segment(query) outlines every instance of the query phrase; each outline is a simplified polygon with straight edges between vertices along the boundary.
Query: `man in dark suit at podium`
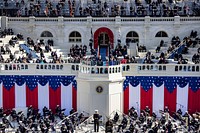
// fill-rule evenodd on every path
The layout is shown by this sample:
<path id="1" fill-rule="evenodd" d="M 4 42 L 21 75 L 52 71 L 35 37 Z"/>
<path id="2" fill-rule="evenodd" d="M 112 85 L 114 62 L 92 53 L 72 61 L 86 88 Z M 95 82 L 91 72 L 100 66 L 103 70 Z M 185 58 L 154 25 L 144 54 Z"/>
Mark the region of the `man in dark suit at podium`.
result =
<path id="1" fill-rule="evenodd" d="M 100 116 L 97 109 L 96 111 L 95 109 L 95 113 L 93 114 L 94 124 L 94 132 L 99 132 L 99 120 Z"/>

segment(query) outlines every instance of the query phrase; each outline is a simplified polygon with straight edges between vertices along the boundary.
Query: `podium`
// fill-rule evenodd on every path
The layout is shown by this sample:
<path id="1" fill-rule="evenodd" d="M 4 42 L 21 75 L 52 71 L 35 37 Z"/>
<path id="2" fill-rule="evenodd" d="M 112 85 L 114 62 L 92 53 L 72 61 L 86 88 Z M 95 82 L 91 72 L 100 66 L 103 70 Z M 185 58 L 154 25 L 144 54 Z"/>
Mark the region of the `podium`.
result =
<path id="1" fill-rule="evenodd" d="M 77 107 L 78 111 L 85 111 L 89 113 L 91 115 L 93 114 L 95 110 L 99 110 L 99 114 L 104 115 L 108 117 L 112 112 L 117 110 L 123 112 L 123 82 L 125 78 L 122 75 L 122 69 L 121 65 L 111 66 L 96 66 L 80 65 L 80 70 L 76 79 L 77 81 Z"/>

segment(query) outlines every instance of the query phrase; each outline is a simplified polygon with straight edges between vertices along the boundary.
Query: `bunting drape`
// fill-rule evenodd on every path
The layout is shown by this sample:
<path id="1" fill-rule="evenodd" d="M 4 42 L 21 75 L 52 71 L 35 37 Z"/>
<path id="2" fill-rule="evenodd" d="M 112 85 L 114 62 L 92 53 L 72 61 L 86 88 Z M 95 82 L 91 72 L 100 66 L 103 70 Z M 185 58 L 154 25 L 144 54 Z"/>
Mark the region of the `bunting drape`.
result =
<path id="1" fill-rule="evenodd" d="M 54 112 L 57 105 L 60 105 L 61 107 L 66 109 L 66 114 L 69 114 L 69 112 L 73 107 L 76 111 L 77 102 L 76 95 L 77 90 L 76 92 L 77 87 L 76 82 L 74 79 L 76 77 L 72 76 L 31 76 L 25 75 L 21 76 L 17 75 L 16 76 L 12 75 L 7 75 L 3 76 L 0 76 L 0 107 L 3 107 L 4 109 L 23 108 L 27 107 L 31 105 L 36 109 L 40 109 L 41 113 L 44 106 L 51 109 Z"/>
<path id="2" fill-rule="evenodd" d="M 166 107 L 167 105 L 171 113 L 175 112 L 180 108 L 183 112 L 188 111 L 191 113 L 198 111 L 200 111 L 200 99 L 199 95 L 200 85 L 200 77 L 178 77 L 162 76 L 128 76 L 124 82 L 124 112 L 127 113 L 129 108 L 133 107 L 137 109 L 139 106 L 138 110 L 142 110 L 147 106 L 159 116 L 160 116 L 159 111 L 164 109 L 165 105 Z"/>

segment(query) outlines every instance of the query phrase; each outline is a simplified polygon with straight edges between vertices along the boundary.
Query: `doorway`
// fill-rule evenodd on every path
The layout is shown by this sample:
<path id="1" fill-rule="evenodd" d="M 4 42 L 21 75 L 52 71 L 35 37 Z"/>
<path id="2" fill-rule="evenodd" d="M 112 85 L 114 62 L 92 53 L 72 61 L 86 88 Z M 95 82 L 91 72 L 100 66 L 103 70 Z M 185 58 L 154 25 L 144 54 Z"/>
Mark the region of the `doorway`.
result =
<path id="1" fill-rule="evenodd" d="M 101 32 L 98 37 L 98 43 L 99 51 L 99 55 L 100 55 L 102 60 L 105 61 L 106 61 L 106 56 L 110 55 L 109 54 L 109 48 L 110 40 L 108 35 L 109 34 L 105 32 Z"/>
<path id="2" fill-rule="evenodd" d="M 106 27 L 102 27 L 98 29 L 97 29 L 94 34 L 94 48 L 97 52 L 98 50 L 98 56 L 101 55 L 102 60 L 105 61 L 106 61 L 106 56 L 110 55 L 109 54 L 109 46 L 112 50 L 114 47 L 114 36 L 113 32 L 108 28 Z"/>

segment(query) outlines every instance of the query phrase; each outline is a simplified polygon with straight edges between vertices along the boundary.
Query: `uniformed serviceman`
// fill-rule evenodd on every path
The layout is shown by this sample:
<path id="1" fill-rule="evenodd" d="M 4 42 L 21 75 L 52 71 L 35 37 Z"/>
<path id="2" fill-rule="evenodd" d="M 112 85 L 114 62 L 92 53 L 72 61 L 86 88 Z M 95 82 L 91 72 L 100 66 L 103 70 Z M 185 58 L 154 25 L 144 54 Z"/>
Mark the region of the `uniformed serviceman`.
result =
<path id="1" fill-rule="evenodd" d="M 99 115 L 98 110 L 95 110 L 95 113 L 93 114 L 94 124 L 94 132 L 99 132 L 99 120 L 100 116 Z"/>

